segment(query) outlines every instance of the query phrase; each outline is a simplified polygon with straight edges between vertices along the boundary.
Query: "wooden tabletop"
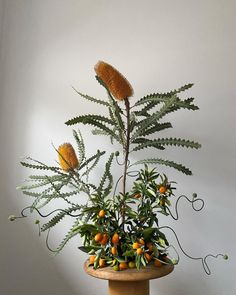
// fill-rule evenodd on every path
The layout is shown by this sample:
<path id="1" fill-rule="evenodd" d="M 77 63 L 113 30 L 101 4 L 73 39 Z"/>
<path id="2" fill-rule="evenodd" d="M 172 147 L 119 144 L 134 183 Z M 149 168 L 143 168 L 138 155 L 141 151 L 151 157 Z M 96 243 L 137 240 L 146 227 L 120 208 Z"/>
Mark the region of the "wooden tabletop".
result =
<path id="1" fill-rule="evenodd" d="M 167 275 L 173 271 L 174 270 L 174 266 L 170 265 L 164 265 L 160 267 L 157 267 L 152 264 L 150 264 L 145 268 L 139 269 L 141 270 L 134 269 L 130 269 L 119 271 L 115 271 L 109 266 L 102 268 L 101 268 L 94 270 L 92 266 L 88 266 L 88 261 L 86 261 L 84 265 L 84 269 L 86 273 L 92 276 L 100 279 L 116 281 L 138 281 L 154 279 L 162 277 Z"/>

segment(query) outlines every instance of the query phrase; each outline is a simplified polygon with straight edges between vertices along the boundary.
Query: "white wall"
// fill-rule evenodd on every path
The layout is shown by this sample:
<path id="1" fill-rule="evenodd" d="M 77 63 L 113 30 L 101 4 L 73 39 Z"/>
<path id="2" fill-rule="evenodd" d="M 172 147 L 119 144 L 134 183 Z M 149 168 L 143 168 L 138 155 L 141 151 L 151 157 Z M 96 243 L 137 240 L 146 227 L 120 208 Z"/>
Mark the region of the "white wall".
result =
<path id="1" fill-rule="evenodd" d="M 151 289 L 152 294 L 185 295 L 231 295 L 235 294 L 235 244 L 235 176 L 236 154 L 235 121 L 236 105 L 235 101 L 236 51 L 236 4 L 235 0 L 173 1 L 124 1 L 34 0 L 1 0 L 0 5 L 1 58 L 0 71 L 0 152 L 0 187 L 1 191 L 0 222 L 0 286 L 2 295 L 25 294 L 98 294 L 106 294 L 106 282 L 90 278 L 83 273 L 82 265 L 86 256 L 77 250 L 78 239 L 69 244 L 61 255 L 54 257 L 46 250 L 43 236 L 39 240 L 34 222 L 36 215 L 25 220 L 14 223 L 7 222 L 8 215 L 19 212 L 29 201 L 14 189 L 26 177 L 26 171 L 18 165 L 21 156 L 29 155 L 50 163 L 57 158 L 50 142 L 56 145 L 72 139 L 70 128 L 63 125 L 66 120 L 77 114 L 100 112 L 99 108 L 81 100 L 70 88 L 71 84 L 92 95 L 102 96 L 104 92 L 94 79 L 93 65 L 101 58 L 117 67 L 132 83 L 137 98 L 149 92 L 170 90 L 188 82 L 196 83 L 189 95 L 196 97 L 201 110 L 193 113 L 185 111 L 170 116 L 176 128 L 167 132 L 166 136 L 188 137 L 200 141 L 204 147 L 199 151 L 169 149 L 163 154 L 189 165 L 194 170 L 194 176 L 188 177 L 169 169 L 163 169 L 170 177 L 178 182 L 180 193 L 190 194 L 195 191 L 206 200 L 206 209 L 199 214 L 192 212 L 188 205 L 183 204 L 180 220 L 176 223 L 167 218 L 164 222 L 175 227 L 186 250 L 194 255 L 204 255 L 208 252 L 227 252 L 231 259 L 226 262 L 220 259 L 209 261 L 213 274 L 209 277 L 205 275 L 200 264 L 182 257 L 180 264 L 170 276 L 152 282 Z M 88 136 L 88 128 L 81 129 L 85 133 L 90 153 L 94 147 L 94 138 Z M 63 234 L 63 226 L 53 233 L 56 240 Z M 106 150 L 109 144 L 105 140 Z"/>

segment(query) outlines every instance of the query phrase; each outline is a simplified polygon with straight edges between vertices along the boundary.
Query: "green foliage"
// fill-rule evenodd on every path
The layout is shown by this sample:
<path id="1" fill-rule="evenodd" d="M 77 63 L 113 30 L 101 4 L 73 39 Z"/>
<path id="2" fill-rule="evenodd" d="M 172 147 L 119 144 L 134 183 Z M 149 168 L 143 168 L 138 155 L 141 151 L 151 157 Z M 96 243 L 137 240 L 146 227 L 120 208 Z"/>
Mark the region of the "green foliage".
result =
<path id="1" fill-rule="evenodd" d="M 109 106 L 109 104 L 105 101 L 98 99 L 95 98 L 87 95 L 85 94 L 83 94 L 75 89 L 76 88 L 72 87 L 75 91 L 75 92 L 81 96 L 82 97 L 92 102 L 106 106 Z"/>
<path id="2" fill-rule="evenodd" d="M 147 95 L 143 97 L 136 102 L 134 106 L 136 107 L 140 105 L 151 101 L 152 102 L 157 102 L 157 103 L 161 102 L 166 101 L 166 99 L 173 97 L 171 96 L 175 96 L 179 93 L 187 90 L 191 88 L 193 85 L 194 84 L 190 83 L 183 86 L 176 90 L 171 91 L 166 93 L 155 93 Z"/>
<path id="3" fill-rule="evenodd" d="M 156 158 L 152 158 L 148 159 L 145 159 L 137 161 L 130 166 L 136 165 L 151 164 L 156 164 L 168 166 L 176 169 L 177 170 L 182 172 L 187 175 L 192 175 L 192 173 L 189 169 L 182 165 L 174 162 L 172 161 Z"/>
<path id="4" fill-rule="evenodd" d="M 114 122 L 105 117 L 101 116 L 91 115 L 84 115 L 86 116 L 82 116 L 74 118 L 66 122 L 67 125 L 73 125 L 79 123 L 81 123 L 85 125 L 87 124 L 91 125 L 100 129 L 113 138 L 119 142 L 121 142 L 120 138 L 117 136 L 115 132 L 104 124 L 104 123 L 108 123 L 110 125 L 114 125 Z"/>
<path id="5" fill-rule="evenodd" d="M 33 169 L 46 170 L 55 172 L 59 172 L 60 168 L 56 167 L 49 166 L 45 165 L 37 165 L 25 162 L 21 161 L 23 162 L 20 162 L 23 167 L 24 165 L 24 167 Z"/>
<path id="6" fill-rule="evenodd" d="M 74 129 L 73 131 L 73 135 L 76 141 L 78 148 L 79 159 L 79 163 L 83 163 L 83 162 L 85 159 L 85 147 L 81 132 L 78 129 L 77 133 Z"/>
<path id="7" fill-rule="evenodd" d="M 143 130 L 139 132 L 139 136 L 145 136 L 147 137 L 149 135 L 157 132 L 163 130 L 170 128 L 172 128 L 172 127 L 171 123 L 167 122 L 168 123 L 157 123 L 151 124 L 151 128 L 150 126 L 145 129 L 143 129 Z"/>
<path id="8" fill-rule="evenodd" d="M 97 115 L 86 115 L 82 116 L 76 117 L 72 119 L 67 121 L 66 124 L 69 125 L 74 125 L 78 123 L 89 124 L 90 124 L 90 122 L 98 121 L 99 122 L 106 123 L 110 125 L 114 125 L 115 123 L 111 120 L 103 116 Z"/>
<path id="9" fill-rule="evenodd" d="M 105 170 L 100 182 L 100 183 L 97 190 L 98 194 L 100 194 L 104 196 L 104 197 L 108 195 L 110 192 L 112 188 L 113 183 L 113 179 L 110 169 L 111 171 L 111 165 L 114 157 L 114 153 L 112 153 L 109 158 L 105 166 Z M 105 187 L 106 182 L 107 180 L 107 184 Z"/>
<path id="10" fill-rule="evenodd" d="M 150 125 L 155 123 L 163 117 L 163 116 L 172 111 L 174 104 L 175 103 L 177 99 L 176 96 L 174 96 L 169 99 L 171 100 L 166 101 L 164 105 L 156 112 L 146 118 L 142 120 L 137 123 L 136 129 L 131 138 L 131 142 L 132 141 L 135 139 L 141 135 L 139 134 L 144 134 L 146 129 L 150 127 Z"/>
<path id="11" fill-rule="evenodd" d="M 172 138 L 160 138 L 153 140 L 149 140 L 145 139 L 141 142 L 136 139 L 136 143 L 140 143 L 133 149 L 133 151 L 137 151 L 146 148 L 153 147 L 159 149 L 164 149 L 163 145 L 171 145 L 197 149 L 201 147 L 201 145 L 200 144 L 193 141 L 186 140 L 182 139 Z"/>
<path id="12" fill-rule="evenodd" d="M 111 119 L 115 124 L 119 134 L 119 137 L 120 141 L 124 147 L 125 137 L 124 131 L 125 129 L 125 125 L 122 119 L 120 112 L 121 111 L 120 108 L 117 103 L 111 95 L 109 92 L 109 100 L 110 106 L 109 111 Z"/>

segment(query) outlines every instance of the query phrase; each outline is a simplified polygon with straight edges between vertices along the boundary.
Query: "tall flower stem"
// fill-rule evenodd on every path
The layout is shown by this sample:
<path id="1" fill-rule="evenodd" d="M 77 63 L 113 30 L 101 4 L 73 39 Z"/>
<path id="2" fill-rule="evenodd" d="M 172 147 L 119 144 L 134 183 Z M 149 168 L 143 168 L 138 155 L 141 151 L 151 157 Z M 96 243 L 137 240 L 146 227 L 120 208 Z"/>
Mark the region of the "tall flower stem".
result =
<path id="1" fill-rule="evenodd" d="M 122 189 L 123 195 L 123 201 L 121 214 L 122 218 L 122 224 L 123 232 L 125 229 L 125 201 L 126 187 L 126 183 L 128 164 L 129 153 L 130 143 L 130 104 L 128 98 L 127 98 L 123 101 L 125 102 L 126 112 L 126 117 L 127 121 L 126 126 L 126 142 L 124 148 L 124 163 L 123 182 L 123 191 Z"/>

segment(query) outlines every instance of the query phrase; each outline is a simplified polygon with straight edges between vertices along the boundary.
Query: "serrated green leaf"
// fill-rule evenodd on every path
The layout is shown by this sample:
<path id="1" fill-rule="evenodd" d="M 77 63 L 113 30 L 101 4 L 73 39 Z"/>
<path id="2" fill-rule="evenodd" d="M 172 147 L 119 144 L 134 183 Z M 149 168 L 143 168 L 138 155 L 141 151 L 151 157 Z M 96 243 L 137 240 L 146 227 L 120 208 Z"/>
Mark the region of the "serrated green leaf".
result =
<path id="1" fill-rule="evenodd" d="M 134 148 L 133 147 L 132 151 L 136 151 L 146 148 L 152 148 L 150 147 L 155 148 L 161 150 L 162 150 L 166 149 L 158 143 L 155 142 L 150 140 L 145 140 L 147 141 L 138 145 Z"/>
<path id="2" fill-rule="evenodd" d="M 144 103 L 151 102 L 162 102 L 171 97 L 174 95 L 175 95 L 186 90 L 187 90 L 193 86 L 195 84 L 190 83 L 183 86 L 178 89 L 165 93 L 155 93 L 147 95 L 143 97 L 135 103 L 135 107 L 140 105 Z"/>
<path id="3" fill-rule="evenodd" d="M 153 140 L 149 140 L 147 139 L 139 144 L 139 145 L 134 148 L 133 151 L 137 151 L 145 148 L 149 148 L 152 147 L 160 149 L 164 149 L 163 145 L 171 145 L 197 149 L 201 147 L 201 145 L 200 144 L 196 142 L 178 138 L 160 138 Z"/>
<path id="4" fill-rule="evenodd" d="M 153 125 L 152 125 L 146 129 L 142 129 L 144 130 L 139 133 L 139 136 L 146 136 L 154 133 L 168 128 L 172 128 L 172 127 L 171 123 L 167 122 L 168 123 L 156 123 Z"/>
<path id="5" fill-rule="evenodd" d="M 75 92 L 81 96 L 82 97 L 90 101 L 106 106 L 109 106 L 109 103 L 99 99 L 93 97 L 85 94 L 83 94 L 77 90 L 72 86 L 72 87 L 75 91 Z"/>
<path id="6" fill-rule="evenodd" d="M 45 165 L 37 165 L 24 162 L 20 162 L 22 166 L 33 169 L 46 170 L 57 172 L 60 172 L 60 168 L 56 167 L 49 166 Z"/>
<path id="7" fill-rule="evenodd" d="M 77 123 L 81 123 L 87 125 L 85 124 L 91 125 L 100 129 L 104 131 L 111 136 L 116 140 L 119 142 L 120 142 L 120 139 L 115 132 L 99 121 L 94 119 L 93 120 L 91 116 L 82 116 L 70 120 L 65 123 L 68 125 L 72 125 Z M 88 117 L 85 119 L 79 119 L 82 117 Z M 82 122 L 79 122 L 80 121 Z"/>
<path id="8" fill-rule="evenodd" d="M 66 122 L 65 124 L 68 125 L 74 125 L 78 123 L 89 124 L 89 122 L 93 121 L 97 121 L 102 123 L 106 123 L 113 126 L 116 124 L 113 121 L 106 117 L 99 115 L 82 115 L 84 116 L 79 116 L 71 119 Z"/>
<path id="9" fill-rule="evenodd" d="M 181 164 L 176 163 L 172 161 L 166 160 L 155 158 L 149 158 L 151 159 L 146 159 L 138 161 L 132 164 L 130 167 L 135 165 L 148 164 L 158 164 L 168 166 L 173 168 L 187 175 L 192 175 L 192 172 L 187 168 Z"/>
<path id="10" fill-rule="evenodd" d="M 77 133 L 74 129 L 73 131 L 73 135 L 76 141 L 78 147 L 79 155 L 79 163 L 83 163 L 83 162 L 85 158 L 85 147 L 81 132 L 78 129 Z"/>
<path id="11" fill-rule="evenodd" d="M 109 92 L 110 113 L 111 119 L 111 120 L 116 123 L 115 125 L 118 131 L 119 135 L 120 142 L 124 145 L 125 139 L 125 125 L 120 114 L 121 114 L 121 110 L 117 103 L 111 95 Z"/>
<path id="12" fill-rule="evenodd" d="M 177 99 L 178 98 L 174 96 L 166 102 L 159 111 L 156 112 L 150 116 L 139 122 L 138 122 L 135 130 L 131 138 L 131 142 L 142 134 L 145 134 L 145 130 L 149 128 L 150 126 L 151 125 L 155 123 L 164 116 L 175 102 Z"/>
<path id="13" fill-rule="evenodd" d="M 100 182 L 99 187 L 98 185 L 98 190 L 97 190 L 100 195 L 103 191 L 103 195 L 106 196 L 109 194 L 112 187 L 113 182 L 113 178 L 111 173 L 110 171 L 112 162 L 114 157 L 114 153 L 112 153 L 109 158 L 105 166 L 105 170 Z M 108 184 L 107 185 L 105 189 L 104 187 L 106 180 L 108 180 Z"/>

